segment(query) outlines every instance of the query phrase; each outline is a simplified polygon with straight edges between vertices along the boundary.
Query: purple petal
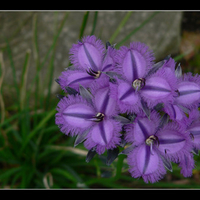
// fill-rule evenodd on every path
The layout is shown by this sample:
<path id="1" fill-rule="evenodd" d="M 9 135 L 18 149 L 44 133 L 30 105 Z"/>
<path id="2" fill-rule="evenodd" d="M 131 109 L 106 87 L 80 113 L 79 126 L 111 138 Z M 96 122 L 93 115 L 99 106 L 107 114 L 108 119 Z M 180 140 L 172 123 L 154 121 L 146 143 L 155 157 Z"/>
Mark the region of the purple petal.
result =
<path id="1" fill-rule="evenodd" d="M 159 115 L 155 112 L 151 112 L 150 117 L 150 119 L 148 119 L 145 115 L 142 117 L 138 116 L 134 121 L 132 124 L 129 124 L 125 126 L 126 134 L 125 140 L 130 143 L 132 143 L 135 145 L 139 145 L 145 142 L 148 137 L 155 134 L 156 128 L 158 127 L 159 121 Z"/>
<path id="2" fill-rule="evenodd" d="M 200 102 L 200 87 L 197 83 L 186 81 L 179 83 L 178 87 L 179 95 L 176 99 L 176 102 L 185 106 L 190 107 L 191 107 L 191 105 L 197 102 Z"/>
<path id="3" fill-rule="evenodd" d="M 122 68 L 124 76 L 125 76 L 128 81 L 133 82 L 135 79 L 142 78 L 146 75 L 148 71 L 152 66 L 152 62 L 154 58 L 152 54 L 152 52 L 150 52 L 148 46 L 147 46 L 144 44 L 138 42 L 134 42 L 130 44 L 130 48 L 124 47 L 125 46 L 121 47 L 121 48 L 118 53 L 118 62 L 120 67 Z"/>
<path id="4" fill-rule="evenodd" d="M 116 107 L 116 103 L 115 99 L 110 96 L 110 92 L 109 83 L 107 77 L 105 79 L 101 78 L 103 79 L 99 80 L 98 84 L 95 84 L 91 86 L 91 92 L 94 97 L 94 104 L 97 111 L 101 113 L 105 114 L 105 116 L 111 116 L 116 115 L 117 111 Z"/>
<path id="5" fill-rule="evenodd" d="M 171 161 L 176 162 L 180 161 L 183 157 L 184 154 L 188 154 L 191 151 L 192 145 L 191 141 L 189 137 L 189 134 L 185 132 L 185 129 L 179 125 L 175 123 L 171 122 L 172 123 L 168 123 L 162 130 L 158 131 L 159 132 L 155 135 L 158 137 L 159 143 L 159 150 L 168 157 Z"/>
<path id="6" fill-rule="evenodd" d="M 82 39 L 82 42 L 78 42 L 78 44 L 73 44 L 73 45 L 70 51 L 71 56 L 70 57 L 71 62 L 77 67 L 84 69 L 92 68 L 95 71 L 100 71 L 102 67 L 103 55 L 104 47 L 101 41 L 94 36 L 87 36 Z"/>
<path id="7" fill-rule="evenodd" d="M 198 119 L 196 122 L 195 122 L 187 129 L 190 134 L 193 134 L 191 135 L 192 137 L 192 143 L 195 148 L 200 149 L 200 123 Z"/>
<path id="8" fill-rule="evenodd" d="M 180 168 L 181 166 L 181 175 L 182 173 L 184 177 L 191 177 L 192 175 L 192 170 L 194 169 L 195 165 L 193 157 L 193 155 L 191 152 L 190 154 L 186 156 L 185 154 L 184 157 L 181 161 L 179 165 Z"/>
<path id="9" fill-rule="evenodd" d="M 126 82 L 122 82 L 118 85 L 117 90 L 117 96 L 119 107 L 120 107 L 120 111 L 124 113 L 125 112 L 136 112 L 140 110 L 138 109 L 141 109 L 140 99 L 139 94 L 135 92 L 135 91 L 131 85 L 131 84 Z"/>
<path id="10" fill-rule="evenodd" d="M 177 83 L 176 85 L 177 80 L 174 73 L 170 68 L 161 68 L 155 73 L 146 79 L 145 84 L 145 85 L 140 91 L 141 95 L 144 99 L 147 102 L 148 106 L 152 107 L 158 104 L 159 103 L 169 103 L 174 101 L 174 96 L 173 98 L 176 88 Z"/>
<path id="11" fill-rule="evenodd" d="M 169 85 L 165 79 L 159 77 L 147 79 L 144 87 L 142 90 L 142 95 L 150 98 L 155 98 L 155 99 L 159 98 L 163 98 L 169 95 L 171 91 L 171 89 Z"/>
<path id="12" fill-rule="evenodd" d="M 127 160 L 130 167 L 130 170 L 129 170 L 131 174 L 134 178 L 142 177 L 146 183 L 150 182 L 153 183 L 161 179 L 166 172 L 162 161 L 160 157 L 158 152 L 153 148 L 151 153 L 150 148 L 151 147 L 144 144 L 137 147 L 132 151 L 128 154 Z"/>
<path id="13" fill-rule="evenodd" d="M 189 72 L 184 74 L 178 79 L 178 86 L 177 88 L 178 94 L 176 98 L 176 103 L 186 107 L 190 109 L 196 107 L 200 102 L 200 76 L 197 74 L 193 75 L 191 74 L 193 73 Z"/>
<path id="14" fill-rule="evenodd" d="M 66 87 L 68 86 L 78 91 L 79 90 L 79 86 L 80 84 L 86 87 L 90 86 L 91 84 L 95 79 L 95 78 L 87 74 L 86 71 L 80 70 L 67 70 L 63 72 L 59 78 L 59 83 L 61 87 L 61 88 L 67 92 L 65 88 Z"/>
<path id="15" fill-rule="evenodd" d="M 56 115 L 56 123 L 60 128 L 63 133 L 68 134 L 71 132 L 72 135 L 84 132 L 87 129 L 91 127 L 94 123 L 94 122 L 90 120 L 96 113 L 93 107 L 85 100 L 80 96 L 73 96 L 71 95 L 67 97 L 63 97 L 58 104 L 57 108 L 58 112 Z"/>
<path id="16" fill-rule="evenodd" d="M 105 150 L 106 149 L 112 149 L 116 147 L 116 146 L 120 144 L 120 137 L 121 125 L 120 123 L 110 119 L 108 120 L 104 119 L 104 120 L 98 123 L 92 128 L 87 137 L 87 139 L 84 144 L 87 149 L 90 149 L 96 146 L 96 151 L 98 154 L 102 154 Z"/>
<path id="17" fill-rule="evenodd" d="M 107 145 L 110 141 L 113 135 L 113 131 L 114 129 L 113 124 L 109 121 L 102 121 L 102 122 L 95 126 L 92 131 L 92 135 L 91 136 L 93 141 L 97 144 L 99 144 L 103 146 Z"/>
<path id="18" fill-rule="evenodd" d="M 103 62 L 102 71 L 107 72 L 105 71 L 110 71 L 112 70 L 114 66 L 116 61 L 115 62 L 116 58 L 116 52 L 118 51 L 111 46 L 108 46 L 108 50 L 107 48 L 105 55 L 104 56 Z"/>
<path id="19" fill-rule="evenodd" d="M 164 111 L 169 115 L 171 119 L 180 121 L 186 116 L 182 109 L 177 105 L 173 104 L 169 104 L 164 106 Z"/>

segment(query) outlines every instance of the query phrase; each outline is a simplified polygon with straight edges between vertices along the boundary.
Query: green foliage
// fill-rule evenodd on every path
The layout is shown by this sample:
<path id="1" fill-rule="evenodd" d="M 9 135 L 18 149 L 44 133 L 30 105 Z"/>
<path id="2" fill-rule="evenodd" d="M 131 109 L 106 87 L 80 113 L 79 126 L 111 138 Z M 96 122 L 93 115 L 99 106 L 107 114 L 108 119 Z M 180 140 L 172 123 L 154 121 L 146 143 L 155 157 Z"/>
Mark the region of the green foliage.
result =
<path id="1" fill-rule="evenodd" d="M 59 23 L 57 19 L 57 14 L 55 11 L 54 30 L 54 36 L 52 40 L 52 44 L 42 59 L 40 56 L 40 51 L 38 43 L 37 14 L 31 15 L 33 32 L 33 49 L 28 49 L 24 54 L 24 63 L 22 67 L 21 78 L 21 82 L 17 84 L 15 65 L 12 54 L 12 49 L 10 42 L 14 36 L 4 41 L 6 45 L 1 49 L 3 53 L 8 55 L 14 81 L 13 89 L 16 91 L 17 97 L 15 104 L 7 108 L 3 102 L 7 99 L 2 98 L 4 67 L 3 59 L 0 55 L 0 93 L 1 97 L 0 136 L 0 184 L 1 188 L 9 187 L 10 188 L 107 188 L 124 188 L 153 187 L 178 187 L 200 187 L 191 179 L 186 185 L 174 183 L 165 179 L 158 183 L 146 185 L 141 179 L 137 180 L 132 178 L 128 172 L 128 167 L 125 155 L 120 155 L 109 167 L 105 163 L 105 154 L 100 156 L 96 156 L 88 163 L 85 162 L 87 152 L 82 143 L 75 148 L 73 146 L 75 138 L 70 138 L 61 133 L 55 123 L 56 106 L 59 100 L 55 98 L 51 98 L 51 93 L 53 77 L 55 55 L 57 42 L 64 27 L 67 26 L 67 21 L 69 13 L 64 13 L 63 18 Z M 32 50 L 36 65 L 37 72 L 31 84 L 31 89 L 27 90 L 28 73 L 30 61 L 30 54 Z M 41 82 L 40 76 L 40 72 L 45 64 L 49 64 L 47 75 L 43 87 L 47 89 L 47 95 L 45 95 L 38 89 Z M 110 38 L 110 42 L 113 42 L 116 37 L 131 16 L 132 12 L 127 12 L 118 27 Z M 159 12 L 155 12 L 139 26 L 125 37 L 118 45 L 122 45 L 127 39 L 138 31 L 154 17 Z M 80 28 L 79 39 L 83 36 L 88 20 L 90 11 L 88 11 L 83 14 L 82 24 Z M 94 14 L 91 35 L 94 34 L 97 24 L 98 14 L 97 10 Z M 175 167 L 173 173 L 180 181 L 182 177 L 178 176 L 181 170 Z M 22 27 L 28 21 L 23 21 L 15 33 L 16 35 Z M 35 93 L 33 98 L 31 96 L 33 88 L 36 88 Z M 30 104 L 31 100 L 34 99 L 34 104 Z M 197 161 L 197 171 L 200 167 Z"/>

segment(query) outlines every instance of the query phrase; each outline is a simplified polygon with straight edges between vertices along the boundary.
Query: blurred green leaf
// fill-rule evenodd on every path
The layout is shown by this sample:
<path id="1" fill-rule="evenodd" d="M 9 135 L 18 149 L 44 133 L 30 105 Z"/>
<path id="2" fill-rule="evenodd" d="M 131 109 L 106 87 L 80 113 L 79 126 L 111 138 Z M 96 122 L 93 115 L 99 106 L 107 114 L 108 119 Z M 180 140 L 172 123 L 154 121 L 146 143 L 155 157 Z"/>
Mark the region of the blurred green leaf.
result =
<path id="1" fill-rule="evenodd" d="M 29 134 L 23 144 L 20 150 L 20 152 L 22 152 L 26 146 L 33 136 L 37 134 L 37 133 L 40 129 L 44 128 L 44 127 L 50 118 L 54 115 L 55 115 L 56 111 L 57 110 L 53 110 L 49 112 L 46 116 L 46 117 L 43 118 L 40 122 Z"/>
<path id="2" fill-rule="evenodd" d="M 84 31 L 86 27 L 87 22 L 89 14 L 89 11 L 88 11 L 86 12 L 85 12 L 82 23 L 81 28 L 80 27 L 79 39 L 81 39 L 84 33 Z"/>

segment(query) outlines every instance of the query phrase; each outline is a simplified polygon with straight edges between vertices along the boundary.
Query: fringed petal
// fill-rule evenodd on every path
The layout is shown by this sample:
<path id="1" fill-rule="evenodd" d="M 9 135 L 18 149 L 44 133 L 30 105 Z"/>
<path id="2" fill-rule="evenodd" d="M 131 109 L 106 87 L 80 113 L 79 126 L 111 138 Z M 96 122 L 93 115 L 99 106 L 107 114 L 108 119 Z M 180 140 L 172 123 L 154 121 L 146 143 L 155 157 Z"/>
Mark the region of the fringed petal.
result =
<path id="1" fill-rule="evenodd" d="M 163 66 L 164 69 L 165 67 L 165 70 L 170 70 L 174 73 L 175 73 L 175 69 L 176 63 L 174 60 L 175 59 L 170 58 L 167 60 L 166 61 Z"/>
<path id="2" fill-rule="evenodd" d="M 67 91 L 65 87 L 69 86 L 70 87 L 78 91 L 79 91 L 79 85 L 81 85 L 87 88 L 88 87 L 92 84 L 91 83 L 95 81 L 95 78 L 86 73 L 86 71 L 82 70 L 66 70 L 65 72 L 64 70 L 58 80 L 59 84 L 62 90 L 63 89 L 66 93 Z"/>
<path id="3" fill-rule="evenodd" d="M 164 105 L 164 108 L 163 108 L 166 113 L 170 116 L 170 119 L 175 120 L 181 122 L 182 122 L 182 121 L 186 116 L 184 112 L 178 105 L 174 104 L 168 104 Z"/>
<path id="4" fill-rule="evenodd" d="M 140 112 L 140 110 L 142 110 L 141 102 L 140 101 L 140 97 L 139 93 L 136 93 L 134 89 L 131 85 L 130 83 L 123 81 L 118 79 L 117 83 L 113 84 L 110 84 L 110 89 L 111 97 L 113 97 L 117 102 L 120 112 L 124 113 L 126 112 L 130 113 L 131 112 Z"/>
<path id="5" fill-rule="evenodd" d="M 95 107 L 98 112 L 106 114 L 104 115 L 108 117 L 109 117 L 117 115 L 119 112 L 119 110 L 116 103 L 115 99 L 110 95 L 109 79 L 106 75 L 104 78 L 102 78 L 97 82 L 91 85 L 90 90 L 94 98 L 93 99 L 93 103 Z"/>
<path id="6" fill-rule="evenodd" d="M 154 147 L 151 152 L 150 148 L 151 147 L 144 144 L 133 149 L 128 155 L 127 160 L 130 167 L 129 172 L 131 173 L 132 177 L 137 178 L 142 177 L 146 183 L 150 182 L 153 183 L 158 181 L 163 178 L 163 177 L 166 173 L 162 160 L 159 155 L 159 153 Z"/>
<path id="7" fill-rule="evenodd" d="M 118 52 L 118 61 L 117 61 L 122 71 L 124 76 L 128 81 L 133 82 L 135 79 L 142 78 L 147 74 L 148 70 L 152 68 L 154 57 L 152 51 L 149 50 L 149 47 L 142 43 L 138 42 L 135 42 L 131 43 L 129 48 L 122 46 Z"/>
<path id="8" fill-rule="evenodd" d="M 180 162 L 184 157 L 184 155 L 186 155 L 190 153 L 192 149 L 192 145 L 190 136 L 189 135 L 185 130 L 185 127 L 178 124 L 174 122 L 171 122 L 164 126 L 161 130 L 157 132 L 156 136 L 158 137 L 159 145 L 159 150 L 167 157 L 173 162 Z"/>
<path id="9" fill-rule="evenodd" d="M 150 119 L 148 119 L 145 115 L 136 117 L 136 118 L 132 124 L 128 124 L 124 127 L 126 131 L 125 139 L 128 143 L 132 143 L 135 145 L 140 145 L 141 143 L 145 143 L 145 140 L 150 136 L 155 134 L 156 129 L 158 126 L 160 120 L 159 115 L 159 114 L 154 111 L 150 113 Z"/>
<path id="10" fill-rule="evenodd" d="M 195 119 L 195 121 L 193 121 L 191 125 L 187 128 L 187 130 L 190 134 L 192 143 L 193 145 L 196 149 L 200 149 L 200 126 L 199 115 L 198 118 Z"/>
<path id="11" fill-rule="evenodd" d="M 90 120 L 90 119 L 95 116 L 96 113 L 93 107 L 84 99 L 80 96 L 75 96 L 71 95 L 67 97 L 63 97 L 60 101 L 57 106 L 57 109 L 58 113 L 56 113 L 55 120 L 56 124 L 60 127 L 61 132 L 62 132 L 68 135 L 68 134 L 75 135 L 83 133 L 86 130 L 96 123 Z"/>
<path id="12" fill-rule="evenodd" d="M 69 53 L 71 54 L 70 59 L 70 60 L 74 66 L 79 68 L 82 69 L 86 69 L 90 68 L 94 70 L 95 71 L 100 71 L 102 67 L 103 57 L 103 53 L 105 50 L 105 48 L 101 40 L 96 38 L 93 34 L 92 36 L 87 36 L 82 39 L 82 41 L 79 41 L 78 44 L 73 44 L 72 48 L 71 48 Z"/>
<path id="13" fill-rule="evenodd" d="M 179 166 L 181 169 L 181 175 L 182 173 L 184 177 L 190 177 L 192 176 L 192 172 L 195 166 L 195 162 L 193 156 L 193 155 L 191 152 L 190 154 L 186 156 L 185 154 L 184 157 L 181 161 L 179 165 Z"/>
<path id="14" fill-rule="evenodd" d="M 141 96 L 142 96 L 147 103 L 149 107 L 153 107 L 159 103 L 173 103 L 174 101 L 174 95 L 176 95 L 175 91 L 177 86 L 177 80 L 174 73 L 170 70 L 165 70 L 165 68 L 161 68 L 155 73 L 146 79 L 145 84 L 145 85 L 140 91 Z"/>
<path id="15" fill-rule="evenodd" d="M 178 94 L 179 94 L 176 98 L 176 103 L 179 104 L 180 104 L 188 108 L 193 108 L 197 106 L 200 102 L 200 76 L 196 74 L 195 77 L 194 75 L 193 77 L 191 73 L 186 73 L 188 74 L 184 74 L 180 79 L 179 77 L 178 88 Z"/>
<path id="16" fill-rule="evenodd" d="M 116 62 L 116 56 L 117 50 L 112 47 L 113 46 L 108 46 L 108 49 L 107 49 L 105 54 L 104 55 L 102 70 L 102 71 L 106 72 L 107 71 L 111 71 L 115 68 Z"/>
<path id="17" fill-rule="evenodd" d="M 121 124 L 115 120 L 109 119 L 108 120 L 104 119 L 103 121 L 98 123 L 92 128 L 87 136 L 87 139 L 84 144 L 86 148 L 90 150 L 91 149 L 94 147 L 96 147 L 96 151 L 99 155 L 100 154 L 104 153 L 105 149 L 112 149 L 119 145 L 121 140 L 120 136 L 122 135 L 120 134 L 121 128 Z"/>

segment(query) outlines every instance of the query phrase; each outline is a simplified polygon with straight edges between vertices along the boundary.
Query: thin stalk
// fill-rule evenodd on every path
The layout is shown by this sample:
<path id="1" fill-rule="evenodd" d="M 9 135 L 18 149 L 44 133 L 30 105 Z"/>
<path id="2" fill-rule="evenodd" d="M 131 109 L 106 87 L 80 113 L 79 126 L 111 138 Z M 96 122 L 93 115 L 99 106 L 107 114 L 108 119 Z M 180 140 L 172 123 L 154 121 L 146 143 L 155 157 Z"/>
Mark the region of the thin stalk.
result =
<path id="1" fill-rule="evenodd" d="M 120 155 L 118 156 L 117 167 L 116 174 L 114 178 L 116 180 L 118 180 L 120 178 L 122 170 L 124 158 L 125 158 L 125 155 Z"/>
<path id="2" fill-rule="evenodd" d="M 28 73 L 30 61 L 30 55 L 31 51 L 29 48 L 26 52 L 24 64 L 22 74 L 20 88 L 20 110 L 22 111 L 24 109 L 25 105 L 26 97 L 27 83 Z"/>
<path id="3" fill-rule="evenodd" d="M 133 35 L 148 23 L 153 17 L 159 13 L 157 10 L 156 12 L 152 12 L 154 13 L 152 14 L 145 20 L 137 27 L 126 36 L 123 40 L 118 43 L 117 42 L 116 48 L 118 48 L 124 43 Z"/>
<path id="4" fill-rule="evenodd" d="M 40 93 L 39 88 L 40 84 L 40 80 L 39 76 L 40 72 L 40 64 L 39 53 L 38 40 L 38 36 L 37 31 L 38 33 L 37 26 L 37 14 L 35 14 L 33 18 L 33 50 L 34 56 L 36 67 L 36 73 L 35 80 L 36 78 L 35 87 L 35 97 L 34 102 L 35 104 L 34 109 L 35 113 L 37 112 L 38 106 L 38 100 Z M 37 115 L 36 113 L 34 116 L 34 127 L 37 123 Z"/>
<path id="5" fill-rule="evenodd" d="M 7 51 L 9 58 L 12 70 L 14 82 L 14 83 L 15 88 L 16 92 L 18 98 L 20 93 L 19 91 L 19 88 L 17 82 L 16 72 L 13 59 L 11 49 L 9 43 L 7 39 L 5 39 L 7 44 Z M 18 100 L 17 103 L 19 103 Z"/>
<path id="6" fill-rule="evenodd" d="M 87 22 L 89 14 L 89 11 L 85 12 L 82 23 L 79 35 L 79 39 L 81 39 L 83 35 Z"/>
<path id="7" fill-rule="evenodd" d="M 3 81 L 5 74 L 5 66 L 3 58 L 3 54 L 4 53 L 0 52 L 0 99 L 1 115 L 1 125 L 4 121 L 5 117 L 5 106 L 3 97 L 2 92 L 2 87 Z"/>
<path id="8" fill-rule="evenodd" d="M 129 11 L 124 17 L 119 25 L 109 40 L 109 41 L 111 44 L 120 32 L 121 30 L 124 26 L 130 17 L 133 12 L 134 11 Z"/>
<path id="9" fill-rule="evenodd" d="M 98 11 L 96 11 L 94 15 L 93 27 L 90 35 L 93 35 L 95 31 L 97 20 L 98 15 Z"/>

